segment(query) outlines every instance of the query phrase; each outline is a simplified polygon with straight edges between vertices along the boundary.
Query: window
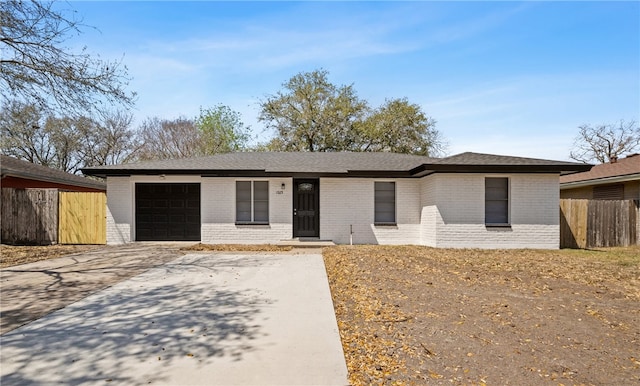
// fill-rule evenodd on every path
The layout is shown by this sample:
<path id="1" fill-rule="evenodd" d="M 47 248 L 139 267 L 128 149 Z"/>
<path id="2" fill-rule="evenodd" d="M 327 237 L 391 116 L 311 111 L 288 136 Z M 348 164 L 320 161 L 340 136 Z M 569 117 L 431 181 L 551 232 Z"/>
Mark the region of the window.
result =
<path id="1" fill-rule="evenodd" d="M 236 181 L 236 223 L 249 223 L 268 224 L 269 220 L 269 200 L 268 181 Z"/>
<path id="2" fill-rule="evenodd" d="M 396 202 L 395 182 L 375 182 L 375 211 L 374 222 L 377 224 L 396 224 Z"/>
<path id="3" fill-rule="evenodd" d="M 624 184 L 612 184 L 614 185 L 596 186 L 593 189 L 593 199 L 600 200 L 624 200 Z"/>
<path id="4" fill-rule="evenodd" d="M 489 225 L 505 225 L 509 224 L 509 182 L 508 178 L 485 178 L 485 223 Z"/>

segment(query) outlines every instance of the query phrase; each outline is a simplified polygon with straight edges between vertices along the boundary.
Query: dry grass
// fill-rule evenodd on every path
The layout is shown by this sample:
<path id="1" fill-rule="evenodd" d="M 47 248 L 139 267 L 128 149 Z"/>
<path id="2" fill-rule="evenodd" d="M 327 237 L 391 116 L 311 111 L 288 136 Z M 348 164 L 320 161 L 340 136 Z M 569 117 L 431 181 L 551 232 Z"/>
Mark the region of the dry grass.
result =
<path id="1" fill-rule="evenodd" d="M 89 251 L 105 246 L 97 245 L 58 245 L 36 246 L 15 246 L 2 244 L 0 247 L 0 268 L 2 268 L 44 260 L 60 257 L 65 255 Z M 293 250 L 291 246 L 281 246 L 265 244 L 255 245 L 221 244 L 217 245 L 196 244 L 191 246 L 182 248 L 183 251 L 196 251 L 251 252 L 285 252 Z"/>
<path id="2" fill-rule="evenodd" d="M 640 342 L 640 247 L 588 250 L 454 250 L 409 246 L 341 246 L 324 249 L 324 256 L 351 384 L 476 384 L 629 384 L 640 381 L 640 361 L 637 348 Z"/>
<path id="3" fill-rule="evenodd" d="M 291 246 L 281 246 L 269 244 L 244 245 L 240 244 L 203 244 L 199 243 L 188 247 L 181 248 L 182 251 L 204 251 L 241 252 L 247 251 L 250 252 L 284 252 L 293 250 Z"/>
<path id="4" fill-rule="evenodd" d="M 59 257 L 70 254 L 84 252 L 104 247 L 100 245 L 59 245 L 37 246 L 15 246 L 2 244 L 0 247 L 0 268 L 40 261 Z"/>

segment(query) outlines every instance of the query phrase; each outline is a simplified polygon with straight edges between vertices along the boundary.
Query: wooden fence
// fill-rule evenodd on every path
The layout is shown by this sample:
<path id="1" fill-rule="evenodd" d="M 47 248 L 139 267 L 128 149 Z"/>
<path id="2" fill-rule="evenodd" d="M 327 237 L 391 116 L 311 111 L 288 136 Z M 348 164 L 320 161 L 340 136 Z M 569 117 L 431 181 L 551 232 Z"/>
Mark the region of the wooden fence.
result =
<path id="1" fill-rule="evenodd" d="M 560 204 L 560 246 L 564 248 L 581 248 L 627 246 L 637 244 L 640 240 L 640 200 L 591 200 L 561 199 Z"/>
<path id="2" fill-rule="evenodd" d="M 106 195 L 102 193 L 70 192 L 59 192 L 59 215 L 58 242 L 62 244 L 106 244 Z"/>
<path id="3" fill-rule="evenodd" d="M 43 245 L 56 243 L 58 239 L 58 189 L 21 189 L 1 188 L 1 239 L 3 243 L 33 245 Z"/>
<path id="4" fill-rule="evenodd" d="M 42 245 L 59 243 L 64 244 L 106 244 L 106 193 L 72 192 L 60 192 L 56 189 L 24 189 L 2 188 L 1 196 L 2 200 L 1 209 L 1 242 L 10 244 L 27 245 L 37 244 Z"/>

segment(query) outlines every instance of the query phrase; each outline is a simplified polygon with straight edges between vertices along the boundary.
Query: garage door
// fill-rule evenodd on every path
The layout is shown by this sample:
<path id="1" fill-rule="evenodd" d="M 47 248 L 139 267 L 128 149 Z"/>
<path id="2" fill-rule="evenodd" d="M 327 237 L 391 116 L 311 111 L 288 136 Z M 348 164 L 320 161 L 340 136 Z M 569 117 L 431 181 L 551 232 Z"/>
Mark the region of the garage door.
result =
<path id="1" fill-rule="evenodd" d="M 201 236 L 200 229 L 200 184 L 178 184 L 138 183 L 135 188 L 136 200 L 136 240 L 141 241 L 199 241 Z"/>

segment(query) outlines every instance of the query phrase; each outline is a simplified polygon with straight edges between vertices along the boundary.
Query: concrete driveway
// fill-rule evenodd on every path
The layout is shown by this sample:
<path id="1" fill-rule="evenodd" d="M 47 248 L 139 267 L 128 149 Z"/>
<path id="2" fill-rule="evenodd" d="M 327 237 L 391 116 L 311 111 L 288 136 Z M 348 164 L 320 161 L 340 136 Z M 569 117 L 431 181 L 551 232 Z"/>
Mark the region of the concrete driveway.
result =
<path id="1" fill-rule="evenodd" d="M 321 254 L 231 254 L 209 253 L 186 255 L 105 289 L 0 337 L 1 384 L 101 384 L 242 385 L 347 385 L 347 372 Z"/>
<path id="2" fill-rule="evenodd" d="M 180 246 L 190 245 L 194 243 L 132 243 L 127 245 L 108 246 L 88 252 L 68 255 L 63 257 L 0 269 L 0 335 L 7 332 L 116 283 L 141 273 L 151 268 L 173 260 L 184 254 L 179 251 Z"/>

